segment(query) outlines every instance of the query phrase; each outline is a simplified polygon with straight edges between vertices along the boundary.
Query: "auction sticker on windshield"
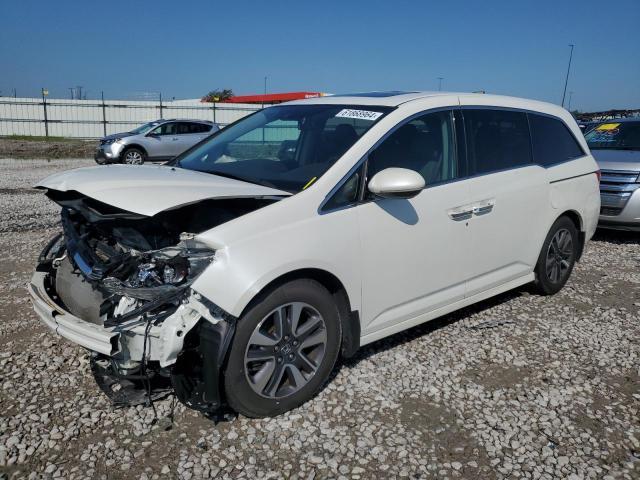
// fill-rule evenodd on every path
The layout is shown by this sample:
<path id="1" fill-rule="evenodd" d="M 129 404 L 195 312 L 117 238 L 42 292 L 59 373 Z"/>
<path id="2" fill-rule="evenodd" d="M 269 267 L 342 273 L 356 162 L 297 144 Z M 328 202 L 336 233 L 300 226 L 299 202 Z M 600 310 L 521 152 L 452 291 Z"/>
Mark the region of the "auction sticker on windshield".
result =
<path id="1" fill-rule="evenodd" d="M 605 123 L 607 124 L 602 124 L 597 127 L 596 126 L 596 130 L 603 131 L 615 130 L 620 124 L 621 123 Z"/>
<path id="2" fill-rule="evenodd" d="M 384 114 L 383 113 L 374 111 L 370 111 L 353 109 L 343 109 L 335 115 L 336 117 L 343 118 L 361 119 L 368 120 L 375 120 Z"/>

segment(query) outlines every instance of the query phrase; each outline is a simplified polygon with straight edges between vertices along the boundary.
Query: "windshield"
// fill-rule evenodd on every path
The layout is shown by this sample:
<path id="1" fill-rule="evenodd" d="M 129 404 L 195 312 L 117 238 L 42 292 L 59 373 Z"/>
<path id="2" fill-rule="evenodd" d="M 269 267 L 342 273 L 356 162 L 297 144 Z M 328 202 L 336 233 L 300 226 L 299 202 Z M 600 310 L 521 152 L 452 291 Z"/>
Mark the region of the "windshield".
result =
<path id="1" fill-rule="evenodd" d="M 177 158 L 174 164 L 182 168 L 221 175 L 296 193 L 310 186 L 332 166 L 368 129 L 389 111 L 387 107 L 334 105 L 283 105 L 263 109 L 221 130 L 207 141 Z"/>
<path id="2" fill-rule="evenodd" d="M 130 131 L 130 133 L 137 134 L 142 134 L 146 133 L 153 128 L 158 125 L 159 125 L 159 122 L 150 122 L 145 124 L 144 124 Z"/>
<path id="3" fill-rule="evenodd" d="M 590 149 L 611 149 L 640 150 L 640 121 L 634 121 L 618 122 L 612 120 L 608 122 L 599 124 L 585 135 L 586 140 Z"/>

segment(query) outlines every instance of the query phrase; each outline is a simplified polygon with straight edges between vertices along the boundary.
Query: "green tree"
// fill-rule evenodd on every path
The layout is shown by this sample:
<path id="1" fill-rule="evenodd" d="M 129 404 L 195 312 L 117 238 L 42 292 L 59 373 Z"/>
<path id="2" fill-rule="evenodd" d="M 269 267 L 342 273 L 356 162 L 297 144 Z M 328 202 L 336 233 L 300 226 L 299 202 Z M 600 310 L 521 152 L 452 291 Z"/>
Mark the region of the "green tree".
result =
<path id="1" fill-rule="evenodd" d="M 224 89 L 222 90 L 213 90 L 206 94 L 202 99 L 203 102 L 216 102 L 228 100 L 234 96 L 232 89 Z"/>

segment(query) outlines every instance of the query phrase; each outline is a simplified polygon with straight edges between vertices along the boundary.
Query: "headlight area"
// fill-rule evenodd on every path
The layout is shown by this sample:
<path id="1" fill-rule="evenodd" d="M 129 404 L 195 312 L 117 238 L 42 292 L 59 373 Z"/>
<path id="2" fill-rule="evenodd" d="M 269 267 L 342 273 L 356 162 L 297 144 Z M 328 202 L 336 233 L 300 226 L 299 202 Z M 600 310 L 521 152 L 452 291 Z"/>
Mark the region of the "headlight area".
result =
<path id="1" fill-rule="evenodd" d="M 75 317 L 74 335 L 83 335 L 83 325 L 117 336 L 117 345 L 109 354 L 92 351 L 91 368 L 99 387 L 116 405 L 134 405 L 152 401 L 174 391 L 179 399 L 192 408 L 213 413 L 222 405 L 219 383 L 219 374 L 228 345 L 235 330 L 235 318 L 192 289 L 191 284 L 215 259 L 215 252 L 197 241 L 193 234 L 181 233 L 178 244 L 153 250 L 142 251 L 111 238 L 102 238 L 94 231 L 85 231 L 69 212 L 63 210 L 62 221 L 64 234 L 54 238 L 40 256 L 38 272 L 46 272 L 45 290 L 49 300 L 63 312 Z M 78 337 L 66 336 L 71 340 L 86 346 Z M 65 315 L 59 315 L 56 321 L 60 323 Z M 62 327 L 57 332 L 64 336 Z"/>

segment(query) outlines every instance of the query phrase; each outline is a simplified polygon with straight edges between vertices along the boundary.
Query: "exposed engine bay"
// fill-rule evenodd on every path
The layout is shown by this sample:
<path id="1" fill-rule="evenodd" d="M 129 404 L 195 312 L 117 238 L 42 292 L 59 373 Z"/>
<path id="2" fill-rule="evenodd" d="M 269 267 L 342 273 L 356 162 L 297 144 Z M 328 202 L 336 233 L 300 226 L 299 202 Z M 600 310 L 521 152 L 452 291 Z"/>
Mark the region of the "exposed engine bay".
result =
<path id="1" fill-rule="evenodd" d="M 73 191 L 66 192 L 49 189 L 46 195 L 62 207 L 61 216 L 62 233 L 51 240 L 40 256 L 36 275 L 41 274 L 43 293 L 33 282 L 34 298 L 40 298 L 54 309 L 55 329 L 62 335 L 92 350 L 92 371 L 102 390 L 117 404 L 133 404 L 151 400 L 174 390 L 178 398 L 190 407 L 212 412 L 221 406 L 222 396 L 219 390 L 219 371 L 234 330 L 236 319 L 190 288 L 195 279 L 214 261 L 216 252 L 196 239 L 197 234 L 277 201 L 274 197 L 212 199 L 200 201 L 162 212 L 150 217 L 122 210 Z M 75 317 L 64 321 L 68 313 Z"/>

